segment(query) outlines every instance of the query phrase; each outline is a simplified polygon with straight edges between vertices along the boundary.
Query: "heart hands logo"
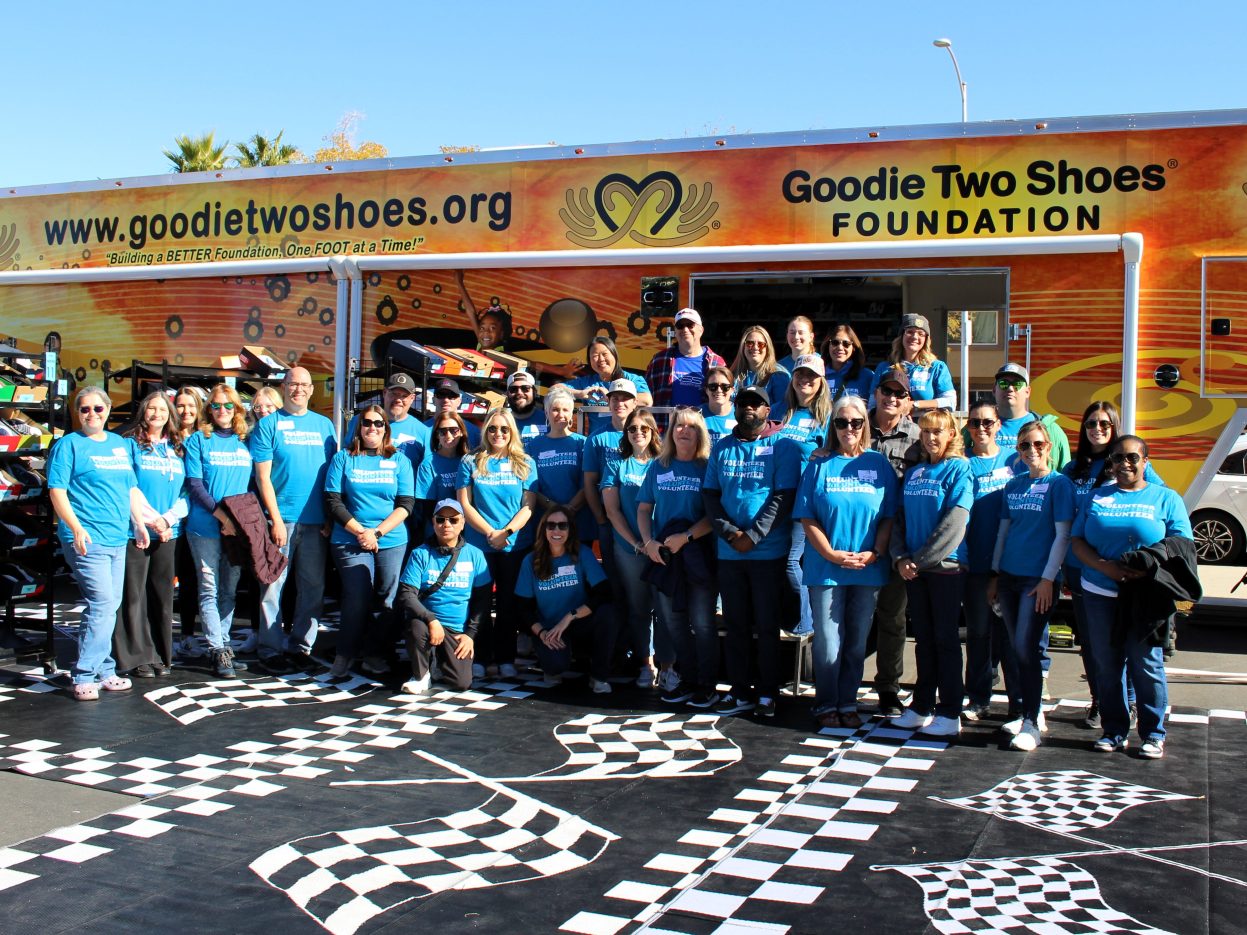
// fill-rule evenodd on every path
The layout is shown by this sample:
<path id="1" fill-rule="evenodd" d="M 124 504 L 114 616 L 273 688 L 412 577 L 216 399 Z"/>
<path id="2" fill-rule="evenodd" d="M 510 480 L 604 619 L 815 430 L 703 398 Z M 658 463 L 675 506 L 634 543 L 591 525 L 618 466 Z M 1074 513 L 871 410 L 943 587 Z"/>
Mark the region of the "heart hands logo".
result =
<path id="1" fill-rule="evenodd" d="M 683 185 L 677 175 L 668 171 L 655 171 L 638 181 L 622 173 L 612 173 L 602 178 L 591 193 L 587 187 L 566 190 L 566 206 L 558 213 L 568 228 L 567 238 L 579 246 L 589 248 L 607 248 L 626 238 L 645 246 L 678 246 L 694 242 L 707 234 L 719 206 L 712 198 L 713 188 L 711 183 Z"/>

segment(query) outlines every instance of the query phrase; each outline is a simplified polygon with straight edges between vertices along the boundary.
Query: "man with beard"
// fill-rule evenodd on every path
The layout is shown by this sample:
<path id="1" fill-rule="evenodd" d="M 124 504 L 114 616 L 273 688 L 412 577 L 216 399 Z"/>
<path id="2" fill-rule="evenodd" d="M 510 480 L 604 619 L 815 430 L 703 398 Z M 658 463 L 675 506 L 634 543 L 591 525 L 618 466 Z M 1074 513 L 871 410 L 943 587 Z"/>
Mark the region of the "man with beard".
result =
<path id="1" fill-rule="evenodd" d="M 548 429 L 544 408 L 537 404 L 538 397 L 535 377 L 527 370 L 518 370 L 507 378 L 507 404 L 511 411 L 520 433 L 520 439 L 526 450 L 533 439 L 546 433 Z"/>

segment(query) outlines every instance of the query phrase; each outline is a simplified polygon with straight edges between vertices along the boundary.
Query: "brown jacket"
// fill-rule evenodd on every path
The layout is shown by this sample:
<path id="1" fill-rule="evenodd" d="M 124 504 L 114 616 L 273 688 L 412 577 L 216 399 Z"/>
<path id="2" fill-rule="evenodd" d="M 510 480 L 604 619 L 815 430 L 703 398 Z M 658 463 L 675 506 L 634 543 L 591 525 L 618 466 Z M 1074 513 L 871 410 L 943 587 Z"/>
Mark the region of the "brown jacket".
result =
<path id="1" fill-rule="evenodd" d="M 255 492 L 227 496 L 218 505 L 228 512 L 240 532 L 235 536 L 222 536 L 222 544 L 228 560 L 233 564 L 251 568 L 261 585 L 270 585 L 278 579 L 287 566 L 287 558 L 273 542 L 266 517 Z"/>

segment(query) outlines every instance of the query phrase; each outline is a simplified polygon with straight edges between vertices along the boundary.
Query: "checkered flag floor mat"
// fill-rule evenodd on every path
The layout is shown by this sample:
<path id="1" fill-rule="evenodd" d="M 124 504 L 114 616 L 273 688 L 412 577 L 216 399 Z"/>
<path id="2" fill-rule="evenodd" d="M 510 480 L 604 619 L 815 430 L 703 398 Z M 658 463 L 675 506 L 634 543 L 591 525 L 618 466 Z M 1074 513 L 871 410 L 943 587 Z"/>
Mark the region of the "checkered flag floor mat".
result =
<path id="1" fill-rule="evenodd" d="M 379 683 L 357 676 L 339 685 L 328 684 L 327 676 L 313 677 L 305 672 L 285 676 L 217 680 L 165 686 L 146 693 L 144 697 L 182 724 L 188 725 L 208 717 L 239 709 L 334 702 L 352 699 L 380 687 Z"/>
<path id="2" fill-rule="evenodd" d="M 719 717 L 713 714 L 688 716 L 671 713 L 641 715 L 615 715 L 591 714 L 557 725 L 553 736 L 568 750 L 569 758 L 563 765 L 539 775 L 544 779 L 595 779 L 638 776 L 662 777 L 707 775 L 741 759 L 741 749 L 719 731 Z"/>

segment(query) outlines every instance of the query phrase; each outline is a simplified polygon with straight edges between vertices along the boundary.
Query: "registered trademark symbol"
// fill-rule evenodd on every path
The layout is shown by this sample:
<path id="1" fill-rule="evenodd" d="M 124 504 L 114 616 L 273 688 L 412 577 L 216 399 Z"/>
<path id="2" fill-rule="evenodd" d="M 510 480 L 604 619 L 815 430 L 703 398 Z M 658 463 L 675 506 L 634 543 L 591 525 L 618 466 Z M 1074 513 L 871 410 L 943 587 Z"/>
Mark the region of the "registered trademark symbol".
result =
<path id="1" fill-rule="evenodd" d="M 721 223 L 718 219 L 711 222 L 711 227 L 716 230 L 721 227 Z"/>
<path id="2" fill-rule="evenodd" d="M 1173 169 L 1177 168 L 1179 164 L 1177 159 L 1170 159 L 1167 164 L 1169 169 Z"/>

